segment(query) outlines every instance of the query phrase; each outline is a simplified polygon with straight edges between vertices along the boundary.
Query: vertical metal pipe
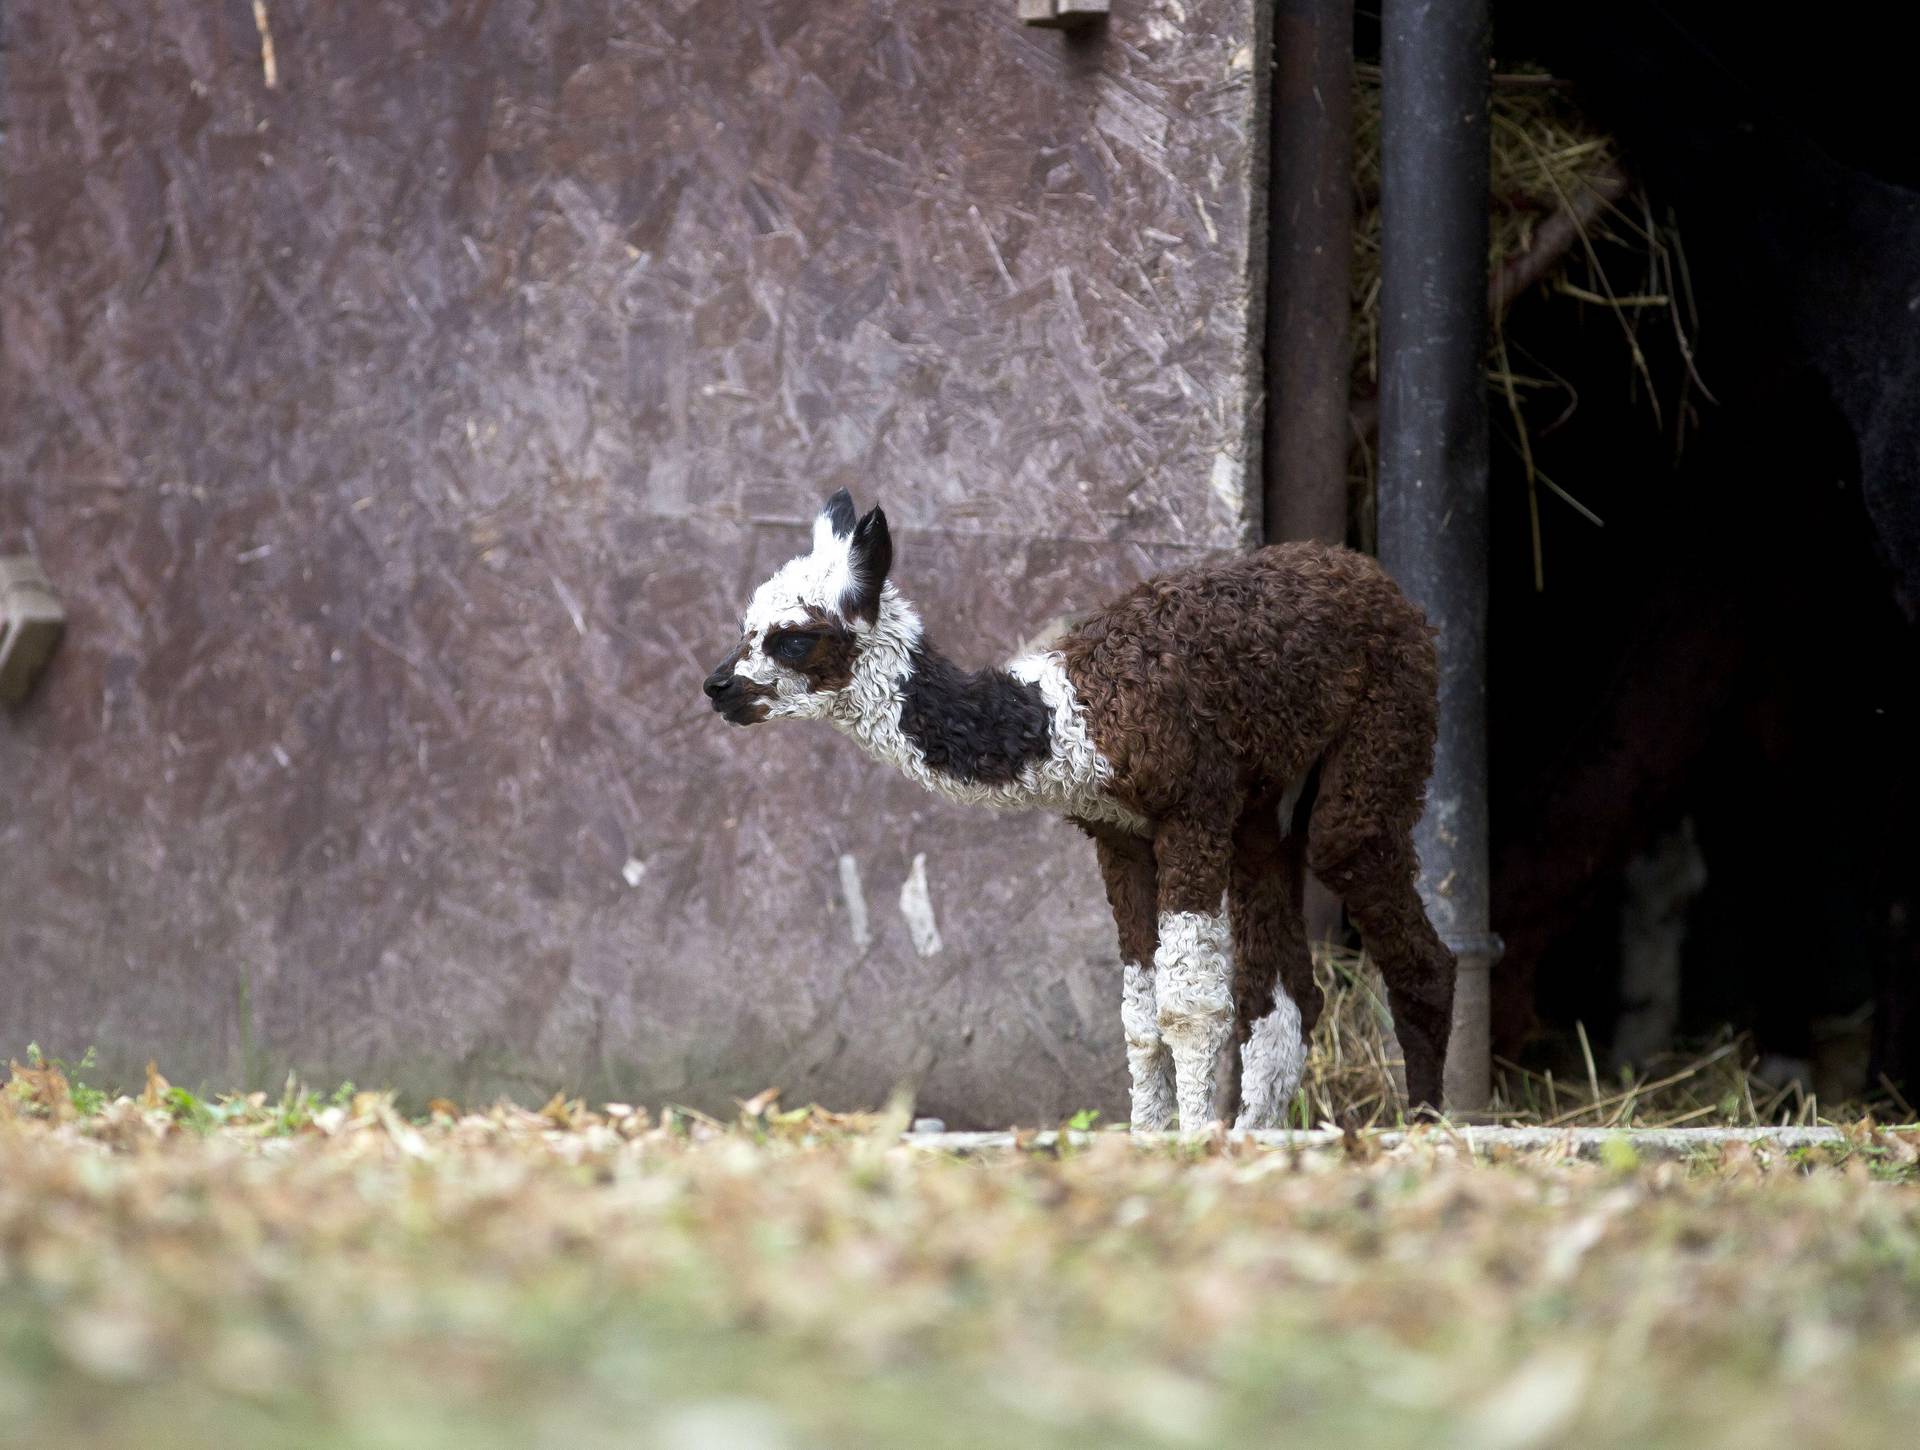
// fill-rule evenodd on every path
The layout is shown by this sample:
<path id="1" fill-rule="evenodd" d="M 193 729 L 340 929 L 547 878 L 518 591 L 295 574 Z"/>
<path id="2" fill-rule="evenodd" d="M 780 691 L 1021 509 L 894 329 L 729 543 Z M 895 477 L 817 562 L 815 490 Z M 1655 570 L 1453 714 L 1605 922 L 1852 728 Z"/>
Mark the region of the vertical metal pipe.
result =
<path id="1" fill-rule="evenodd" d="M 1276 0 L 1273 35 L 1274 62 L 1269 130 L 1268 275 L 1265 349 L 1268 393 L 1264 431 L 1266 540 L 1315 539 L 1340 544 L 1346 540 L 1351 330 L 1353 0 Z"/>
<path id="2" fill-rule="evenodd" d="M 1269 120 L 1268 281 L 1265 322 L 1267 393 L 1263 442 L 1265 539 L 1345 542 L 1348 532 L 1349 397 L 1351 382 L 1351 279 L 1353 224 L 1353 0 L 1275 0 Z M 1341 904 L 1333 892 L 1307 877 L 1298 883 L 1309 941 L 1335 939 L 1341 928 Z"/>
<path id="3" fill-rule="evenodd" d="M 1489 131 L 1488 0 L 1385 0 L 1382 16 L 1382 371 L 1378 517 L 1381 560 L 1439 630 L 1441 728 L 1427 811 L 1417 833 L 1423 894 L 1437 929 L 1459 958 L 1454 1027 L 1446 1069 L 1446 1096 L 1453 1110 L 1482 1109 L 1489 1098 L 1488 979 L 1500 946 L 1489 930 L 1485 663 L 1488 527 L 1488 429 L 1484 375 L 1487 317 Z"/>

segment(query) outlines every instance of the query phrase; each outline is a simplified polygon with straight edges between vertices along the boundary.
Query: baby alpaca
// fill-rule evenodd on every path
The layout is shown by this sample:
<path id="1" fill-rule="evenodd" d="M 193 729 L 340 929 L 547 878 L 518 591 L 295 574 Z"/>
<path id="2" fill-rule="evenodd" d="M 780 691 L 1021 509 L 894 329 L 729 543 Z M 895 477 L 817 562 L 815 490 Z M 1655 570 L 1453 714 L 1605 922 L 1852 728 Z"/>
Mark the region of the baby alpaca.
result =
<path id="1" fill-rule="evenodd" d="M 1303 867 L 1340 895 L 1386 983 L 1413 1106 L 1439 1107 L 1456 967 L 1416 895 L 1412 829 L 1421 812 L 1435 742 L 1437 666 L 1425 620 L 1369 557 L 1324 544 L 1287 544 L 1150 579 L 1075 626 L 1049 648 L 995 669 L 965 672 L 933 649 L 918 615 L 889 579 L 893 553 L 885 516 L 877 507 L 860 519 L 843 489 L 817 518 L 810 552 L 789 562 L 754 592 L 736 648 L 704 682 L 714 709 L 738 726 L 775 718 L 822 718 L 923 785 L 958 801 L 1060 812 L 1092 837 L 1119 933 L 1123 965 L 1122 1009 L 1136 1129 L 1199 1128 L 1238 1109 L 1237 1127 L 1279 1126 L 1301 1079 L 1306 1038 L 1322 1010 L 1298 903 Z"/>

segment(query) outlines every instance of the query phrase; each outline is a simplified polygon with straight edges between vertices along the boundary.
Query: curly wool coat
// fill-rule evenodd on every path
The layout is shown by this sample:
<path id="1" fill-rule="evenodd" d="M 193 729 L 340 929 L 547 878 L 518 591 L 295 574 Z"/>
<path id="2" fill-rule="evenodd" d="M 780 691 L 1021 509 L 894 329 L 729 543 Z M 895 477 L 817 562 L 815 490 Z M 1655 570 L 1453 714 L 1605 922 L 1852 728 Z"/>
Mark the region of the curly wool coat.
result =
<path id="1" fill-rule="evenodd" d="M 1122 1014 L 1133 1076 L 1135 1125 L 1199 1124 L 1240 1104 L 1243 1126 L 1278 1122 L 1299 1079 L 1305 1039 L 1320 1011 L 1298 903 L 1306 867 L 1341 896 L 1387 984 L 1413 1103 L 1438 1106 L 1455 971 L 1415 892 L 1412 828 L 1421 811 L 1436 727 L 1436 656 L 1426 623 L 1372 559 L 1340 548 L 1297 543 L 1153 578 L 1076 625 L 1052 647 L 993 670 L 962 671 L 933 649 L 916 613 L 888 580 L 892 543 L 880 509 L 859 520 L 842 492 L 816 522 L 813 552 L 792 561 L 755 592 L 737 649 L 705 682 L 715 709 L 741 726 L 779 716 L 825 719 L 929 788 L 968 803 L 1057 810 L 1094 837 L 1125 963 Z"/>
<path id="2" fill-rule="evenodd" d="M 1302 1031 L 1311 1032 L 1321 1008 L 1298 906 L 1302 866 L 1340 895 L 1387 985 L 1413 1103 L 1439 1106 L 1455 967 L 1417 898 L 1412 830 L 1422 811 L 1437 729 L 1437 665 L 1430 629 L 1373 559 L 1313 542 L 1271 546 L 1244 558 L 1157 576 L 1079 624 L 1058 645 L 1066 674 L 1086 713 L 1090 733 L 1112 768 L 1111 793 L 1150 823 L 1147 837 L 1089 824 L 1127 959 L 1152 962 L 1161 912 L 1217 912 L 1224 891 L 1233 928 L 1235 1018 L 1243 1040 L 1280 985 L 1300 1011 Z"/>

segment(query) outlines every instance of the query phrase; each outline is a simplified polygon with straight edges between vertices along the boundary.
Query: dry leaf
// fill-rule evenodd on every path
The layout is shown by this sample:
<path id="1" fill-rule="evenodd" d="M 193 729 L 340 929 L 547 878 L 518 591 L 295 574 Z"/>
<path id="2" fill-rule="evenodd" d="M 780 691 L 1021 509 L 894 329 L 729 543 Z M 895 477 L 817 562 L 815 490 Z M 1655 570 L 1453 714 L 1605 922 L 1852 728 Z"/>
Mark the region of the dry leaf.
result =
<path id="1" fill-rule="evenodd" d="M 140 1106 L 149 1110 L 165 1108 L 167 1095 L 171 1089 L 171 1084 L 158 1070 L 155 1061 L 150 1059 L 146 1065 L 146 1078 L 145 1087 L 139 1099 Z"/>
<path id="2" fill-rule="evenodd" d="M 569 1100 L 561 1093 L 556 1092 L 540 1111 L 539 1116 L 555 1127 L 570 1130 L 580 1125 L 578 1121 L 585 1111 L 583 1102 L 578 1099 Z"/>
<path id="3" fill-rule="evenodd" d="M 749 1119 L 756 1119 L 766 1116 L 778 1101 L 782 1089 L 775 1087 L 760 1092 L 740 1105 L 743 1116 Z"/>
<path id="4" fill-rule="evenodd" d="M 1920 1162 L 1920 1132 L 1886 1130 L 1876 1134 L 1875 1141 L 1893 1162 L 1904 1165 Z"/>
<path id="5" fill-rule="evenodd" d="M 57 1123 L 70 1121 L 76 1114 L 68 1081 L 59 1068 L 50 1064 L 38 1067 L 27 1067 L 15 1060 L 10 1062 L 11 1078 L 9 1089 L 20 1101 L 42 1110 Z"/>

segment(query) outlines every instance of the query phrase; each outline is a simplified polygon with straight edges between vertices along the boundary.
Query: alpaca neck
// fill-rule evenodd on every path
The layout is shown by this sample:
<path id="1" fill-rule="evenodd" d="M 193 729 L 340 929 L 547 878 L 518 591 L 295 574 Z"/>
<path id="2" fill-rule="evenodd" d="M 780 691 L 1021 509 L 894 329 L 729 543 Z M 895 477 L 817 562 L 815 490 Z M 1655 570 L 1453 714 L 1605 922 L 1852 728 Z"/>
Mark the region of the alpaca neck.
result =
<path id="1" fill-rule="evenodd" d="M 958 799 L 1006 806 L 1043 805 L 1045 792 L 1032 777 L 1049 756 L 1052 710 L 1037 685 L 1000 669 L 963 670 L 930 644 L 915 610 L 888 585 L 883 593 L 879 619 L 862 646 L 849 687 L 840 692 L 831 719 L 872 755 L 896 767 L 923 786 Z"/>
<path id="2" fill-rule="evenodd" d="M 928 789 L 960 802 L 1015 809 L 1042 808 L 1139 829 L 1141 818 L 1106 795 L 1112 769 L 1094 747 L 1083 715 L 1057 655 L 1026 655 L 1005 669 L 963 670 L 930 646 L 916 611 L 889 584 L 884 587 L 878 620 L 861 647 L 849 686 L 839 693 L 829 719 L 870 753 Z"/>

